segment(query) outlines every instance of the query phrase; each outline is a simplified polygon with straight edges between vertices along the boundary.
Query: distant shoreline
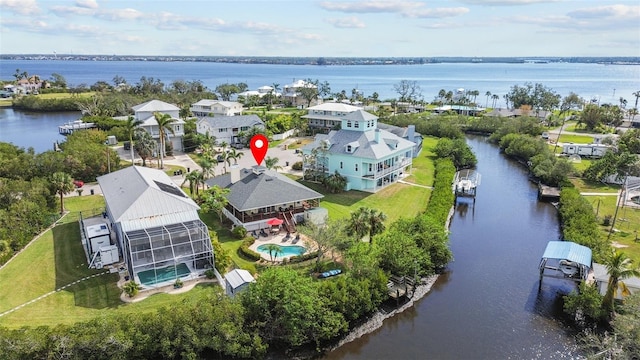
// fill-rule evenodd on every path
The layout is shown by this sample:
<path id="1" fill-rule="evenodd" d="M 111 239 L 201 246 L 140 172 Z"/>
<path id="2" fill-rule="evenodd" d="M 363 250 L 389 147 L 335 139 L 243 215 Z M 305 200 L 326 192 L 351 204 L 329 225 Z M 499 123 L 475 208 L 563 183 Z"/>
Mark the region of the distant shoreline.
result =
<path id="1" fill-rule="evenodd" d="M 640 65 L 640 57 L 538 57 L 534 56 L 530 57 L 272 57 L 250 56 L 156 56 L 134 55 L 94 55 L 72 54 L 6 54 L 0 56 L 0 60 L 68 61 L 145 61 L 168 62 L 208 62 L 241 64 L 290 65 L 340 66 L 351 65 L 421 65 L 445 63 L 468 63 L 477 64 L 490 63 L 523 64 L 572 63 L 600 64 L 605 65 Z"/>

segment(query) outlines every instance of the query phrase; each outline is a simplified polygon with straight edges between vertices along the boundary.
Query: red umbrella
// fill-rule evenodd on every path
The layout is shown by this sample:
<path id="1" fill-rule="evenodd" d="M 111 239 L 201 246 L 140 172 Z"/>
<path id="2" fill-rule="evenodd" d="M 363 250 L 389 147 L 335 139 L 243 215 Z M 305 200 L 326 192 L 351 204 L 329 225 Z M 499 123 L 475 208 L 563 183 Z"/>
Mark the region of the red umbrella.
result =
<path id="1" fill-rule="evenodd" d="M 280 219 L 276 218 L 273 218 L 267 221 L 267 223 L 268 225 L 275 226 L 281 225 L 284 221 Z"/>

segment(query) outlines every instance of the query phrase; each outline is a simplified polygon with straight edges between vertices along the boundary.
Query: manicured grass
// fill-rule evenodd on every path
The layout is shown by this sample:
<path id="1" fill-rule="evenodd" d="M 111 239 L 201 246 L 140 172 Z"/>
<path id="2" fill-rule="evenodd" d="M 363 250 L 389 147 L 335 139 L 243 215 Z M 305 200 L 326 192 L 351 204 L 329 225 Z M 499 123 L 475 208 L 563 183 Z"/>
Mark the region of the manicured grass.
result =
<path id="1" fill-rule="evenodd" d="M 585 144 L 589 144 L 593 143 L 593 136 L 583 135 L 563 134 L 559 137 L 558 142 L 563 143 Z"/>
<path id="2" fill-rule="evenodd" d="M 610 240 L 623 246 L 618 250 L 623 252 L 632 259 L 635 266 L 640 266 L 640 242 L 635 242 L 636 234 L 640 239 L 640 209 L 634 209 L 625 206 L 619 208 L 614 228 L 614 232 L 611 233 Z M 601 236 L 604 238 L 608 237 L 609 233 L 611 227 L 602 225 L 602 219 L 607 215 L 613 217 L 615 213 L 617 196 L 603 196 L 599 198 L 599 209 L 595 199 L 591 201 L 594 202 L 594 211 L 598 210 L 598 215 L 601 232 Z"/>
<path id="3" fill-rule="evenodd" d="M 570 179 L 571 183 L 582 193 L 588 192 L 595 193 L 617 193 L 621 187 L 619 185 L 615 185 L 598 182 L 593 182 L 580 178 L 574 178 Z"/>

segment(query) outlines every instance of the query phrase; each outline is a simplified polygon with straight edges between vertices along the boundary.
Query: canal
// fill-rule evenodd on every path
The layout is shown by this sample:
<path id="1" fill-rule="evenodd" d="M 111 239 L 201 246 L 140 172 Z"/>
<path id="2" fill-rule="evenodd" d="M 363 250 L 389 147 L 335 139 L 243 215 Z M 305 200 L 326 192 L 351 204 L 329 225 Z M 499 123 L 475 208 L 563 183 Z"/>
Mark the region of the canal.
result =
<path id="1" fill-rule="evenodd" d="M 569 292 L 572 285 L 546 278 L 538 294 L 538 264 L 548 241 L 560 239 L 559 224 L 556 210 L 551 204 L 537 202 L 537 189 L 528 179 L 526 170 L 500 153 L 497 147 L 487 142 L 486 138 L 473 136 L 466 139 L 478 157 L 478 171 L 482 177 L 475 204 L 469 199 L 460 199 L 450 226 L 450 244 L 455 258 L 427 295 L 408 310 L 385 321 L 381 328 L 339 348 L 327 355 L 324 359 L 501 359 L 564 358 L 577 356 L 576 347 L 568 327 L 559 320 L 562 316 L 561 293 Z"/>
<path id="2" fill-rule="evenodd" d="M 9 142 L 15 145 L 26 149 L 32 147 L 36 153 L 52 150 L 54 142 L 63 142 L 66 138 L 58 133 L 58 126 L 71 122 L 80 118 L 80 112 L 65 112 L 43 113 L 31 112 L 15 110 L 11 108 L 0 108 L 0 142 Z"/>

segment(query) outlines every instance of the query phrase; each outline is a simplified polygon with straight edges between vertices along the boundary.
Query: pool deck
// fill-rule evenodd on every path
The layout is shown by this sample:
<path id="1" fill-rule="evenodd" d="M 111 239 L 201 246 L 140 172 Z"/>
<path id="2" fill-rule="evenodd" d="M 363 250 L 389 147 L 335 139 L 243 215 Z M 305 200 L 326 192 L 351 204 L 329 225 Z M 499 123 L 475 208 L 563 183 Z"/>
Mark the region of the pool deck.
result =
<path id="1" fill-rule="evenodd" d="M 271 260 L 268 254 L 262 253 L 257 250 L 258 246 L 268 244 L 273 244 L 285 246 L 291 246 L 295 245 L 304 246 L 308 251 L 313 248 L 313 242 L 309 241 L 306 236 L 298 232 L 291 234 L 289 239 L 285 239 L 286 235 L 286 232 L 280 232 L 279 234 L 271 235 L 264 237 L 261 236 L 257 238 L 253 245 L 250 246 L 250 249 L 260 254 L 263 259 L 269 261 Z M 288 258 L 293 255 L 289 255 L 287 256 L 279 256 L 275 262 L 280 262 L 284 258 Z M 293 242 L 296 236 L 296 235 L 300 235 L 300 239 L 295 243 Z"/>

